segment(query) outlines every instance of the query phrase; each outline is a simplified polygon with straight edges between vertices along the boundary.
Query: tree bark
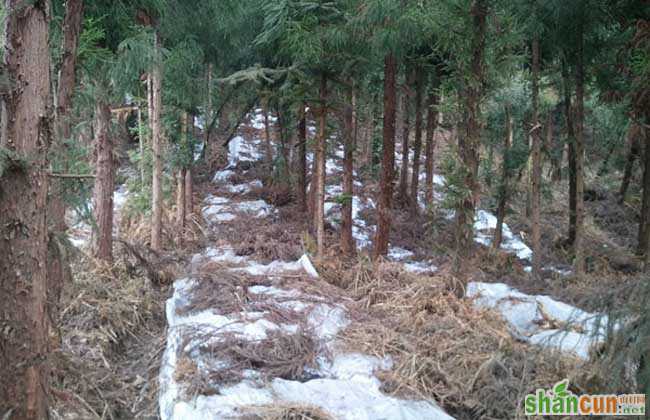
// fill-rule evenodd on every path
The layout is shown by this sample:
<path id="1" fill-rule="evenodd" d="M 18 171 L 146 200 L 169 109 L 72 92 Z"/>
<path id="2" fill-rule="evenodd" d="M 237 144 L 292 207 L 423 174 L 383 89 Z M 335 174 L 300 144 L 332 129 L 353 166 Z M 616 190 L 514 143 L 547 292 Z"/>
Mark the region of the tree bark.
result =
<path id="1" fill-rule="evenodd" d="M 93 211 L 97 229 L 93 242 L 93 256 L 110 264 L 113 260 L 112 256 L 113 206 L 114 180 L 113 145 L 110 133 L 110 107 L 106 102 L 99 100 L 95 108 L 95 121 L 96 127 L 95 138 L 96 175 L 93 196 Z"/>
<path id="2" fill-rule="evenodd" d="M 47 418 L 48 372 L 47 270 L 46 266 L 47 246 L 46 204 L 48 185 L 46 170 L 48 148 L 52 139 L 50 123 L 50 53 L 48 44 L 49 2 L 26 2 L 19 0 L 6 0 L 4 6 L 4 75 L 12 82 L 2 96 L 2 124 L 0 146 L 14 156 L 5 158 L 5 164 L 0 176 L 0 239 L 0 300 L 3 306 L 0 315 L 0 416 L 14 420 L 40 419 Z"/>
<path id="3" fill-rule="evenodd" d="M 638 136 L 639 131 L 641 128 L 634 123 L 632 123 L 628 131 L 628 150 L 624 172 L 624 176 L 621 185 L 619 193 L 619 204 L 623 204 L 624 202 L 632 175 L 635 161 L 639 157 L 641 153 Z"/>
<path id="4" fill-rule="evenodd" d="M 502 165 L 502 174 L 499 189 L 499 193 L 497 211 L 497 220 L 494 238 L 492 243 L 493 249 L 499 249 L 502 243 L 503 231 L 503 226 L 507 208 L 507 202 L 509 195 L 510 165 L 509 163 L 510 157 L 509 155 L 513 140 L 513 123 L 510 108 L 510 104 L 508 104 L 505 109 L 506 119 L 505 123 L 506 131 L 504 138 Z"/>
<path id="5" fill-rule="evenodd" d="M 57 130 L 55 141 L 52 146 L 59 159 L 64 160 L 66 147 L 65 142 L 71 138 L 71 129 L 70 112 L 72 108 L 72 99 L 74 94 L 78 39 L 80 34 L 83 11 L 83 0 L 67 0 L 65 4 L 65 14 L 63 26 L 62 57 L 62 64 L 59 72 L 57 94 L 56 115 L 55 113 Z M 55 231 L 64 232 L 67 228 L 65 221 L 66 206 L 62 197 L 63 181 L 54 181 L 53 189 L 55 193 L 50 195 L 49 200 L 48 216 Z M 66 172 L 65 163 L 62 172 Z"/>
<path id="6" fill-rule="evenodd" d="M 576 60 L 576 145 L 575 149 L 576 167 L 576 176 L 575 203 L 576 220 L 574 250 L 575 257 L 574 262 L 574 268 L 576 276 L 580 277 L 584 274 L 585 268 L 584 241 L 584 65 L 583 61 L 584 47 L 584 43 L 583 24 L 581 19 L 578 25 L 578 40 Z"/>
<path id="7" fill-rule="evenodd" d="M 402 148 L 402 163 L 400 171 L 400 181 L 398 191 L 399 202 L 408 203 L 408 179 L 409 157 L 410 147 L 409 143 L 410 127 L 410 105 L 412 96 L 411 89 L 415 81 L 415 69 L 410 66 L 407 66 L 402 96 Z"/>
<path id="8" fill-rule="evenodd" d="M 645 137 L 645 148 L 644 170 L 643 181 L 643 189 L 641 214 L 639 226 L 638 249 L 638 255 L 645 255 L 645 259 L 644 270 L 647 271 L 650 267 L 648 267 L 650 248 L 650 136 L 647 128 L 641 128 L 641 135 Z"/>
<path id="9" fill-rule="evenodd" d="M 387 255 L 388 251 L 390 230 L 394 172 L 395 140 L 396 96 L 396 76 L 397 66 L 395 57 L 392 52 L 385 56 L 384 61 L 384 93 L 383 104 L 384 108 L 383 131 L 382 169 L 380 176 L 380 191 L 377 210 L 378 216 L 378 223 L 375 239 L 373 256 L 376 258 Z"/>
<path id="10" fill-rule="evenodd" d="M 346 103 L 344 105 L 344 116 L 343 132 L 344 140 L 343 183 L 342 187 L 344 198 L 342 209 L 341 248 L 344 255 L 352 255 L 356 252 L 352 231 L 353 220 L 352 215 L 353 187 L 353 162 L 354 140 L 354 114 L 352 101 L 354 96 L 352 86 L 347 93 Z"/>
<path id="11" fill-rule="evenodd" d="M 301 212 L 307 212 L 307 197 L 306 184 L 307 172 L 306 149 L 307 137 L 306 128 L 306 113 L 305 104 L 301 102 L 299 106 L 298 113 L 299 118 L 298 131 L 298 181 L 297 185 L 298 189 L 298 196 Z"/>
<path id="12" fill-rule="evenodd" d="M 571 89 L 569 77 L 568 66 L 564 63 L 562 71 L 564 91 L 564 101 L 567 136 L 569 172 L 569 229 L 568 233 L 567 244 L 572 246 L 575 242 L 576 230 L 576 188 L 577 184 L 576 177 L 577 172 L 576 163 L 575 134 L 574 127 L 573 114 L 571 102 Z"/>
<path id="13" fill-rule="evenodd" d="M 314 229 L 316 233 L 317 243 L 317 259 L 320 261 L 324 256 L 324 243 L 325 239 L 324 224 L 324 208 L 325 170 L 326 132 L 327 100 L 327 76 L 322 72 L 321 76 L 319 94 L 320 98 L 319 123 L 319 130 L 315 156 L 315 162 L 316 176 L 312 183 L 314 187 L 315 195 L 314 224 Z"/>
<path id="14" fill-rule="evenodd" d="M 425 143 L 425 171 L 426 175 L 425 196 L 426 205 L 431 205 L 433 201 L 434 171 L 434 156 L 436 144 L 435 143 L 435 133 L 438 123 L 438 105 L 439 99 L 437 91 L 440 82 L 438 76 L 434 74 L 434 78 L 428 100 L 427 109 L 427 129 Z"/>
<path id="15" fill-rule="evenodd" d="M 186 205 L 185 214 L 186 220 L 190 222 L 194 211 L 193 200 L 193 183 L 192 170 L 193 162 L 187 169 L 185 175 L 185 207 Z M 191 131 L 193 139 L 197 139 L 196 131 L 197 131 L 196 127 L 194 123 L 194 115 L 191 115 L 190 121 L 191 127 Z"/>
<path id="16" fill-rule="evenodd" d="M 139 165 L 141 181 L 142 185 L 144 185 L 146 178 L 145 155 L 145 144 L 146 142 L 144 128 L 144 122 L 143 122 L 141 106 L 139 104 L 137 112 L 138 134 L 139 144 L 140 160 Z"/>
<path id="17" fill-rule="evenodd" d="M 541 124 L 539 120 L 539 83 L 540 61 L 539 41 L 536 37 L 532 42 L 532 128 L 531 132 L 532 142 L 532 184 L 531 188 L 532 236 L 533 257 L 532 266 L 532 271 L 534 278 L 539 279 L 541 275 L 541 224 L 540 226 L 541 199 Z"/>
<path id="18" fill-rule="evenodd" d="M 414 152 L 412 167 L 411 191 L 410 195 L 411 201 L 411 209 L 414 214 L 418 214 L 418 198 L 419 186 L 420 164 L 420 157 L 422 145 L 422 127 L 423 123 L 422 108 L 422 100 L 423 78 L 422 69 L 418 68 L 416 72 L 415 113 L 415 127 Z"/>
<path id="19" fill-rule="evenodd" d="M 186 196 L 186 175 L 187 171 L 186 167 L 181 167 L 178 172 L 176 180 L 177 181 L 176 210 L 177 211 L 176 218 L 178 224 L 180 225 L 181 229 L 185 229 L 186 215 L 186 211 L 187 207 L 185 202 Z M 181 118 L 181 143 L 184 149 L 188 144 L 187 128 L 188 122 L 188 116 L 186 112 L 184 112 Z"/>
<path id="20" fill-rule="evenodd" d="M 206 107 L 204 121 L 203 125 L 204 137 L 204 146 L 203 153 L 207 160 L 210 155 L 208 154 L 210 137 L 212 126 L 208 127 L 208 122 L 212 120 L 213 108 L 212 92 L 213 82 L 213 63 L 208 63 L 206 70 Z"/>
<path id="21" fill-rule="evenodd" d="M 266 160 L 267 164 L 271 167 L 274 160 L 272 142 L 270 130 L 269 119 L 269 101 L 267 97 L 264 101 L 263 114 L 264 112 L 264 126 L 266 146 Z"/>
<path id="22" fill-rule="evenodd" d="M 163 141 L 161 129 L 162 87 L 162 65 L 160 55 L 160 38 L 157 31 L 155 37 L 156 58 L 157 62 L 154 65 L 152 73 L 152 138 L 153 170 L 152 185 L 152 211 L 151 248 L 155 251 L 160 251 L 162 247 L 162 222 L 163 202 L 162 187 L 163 177 L 162 146 Z"/>
<path id="23" fill-rule="evenodd" d="M 483 94 L 483 69 L 486 32 L 487 0 L 473 0 L 471 11 L 474 31 L 471 43 L 472 57 L 470 65 L 471 80 L 465 90 L 464 117 L 464 134 L 459 135 L 459 152 L 461 161 L 465 168 L 464 186 L 470 193 L 458 203 L 456 211 L 456 258 L 455 265 L 456 271 L 460 271 L 462 265 L 471 254 L 474 247 L 473 234 L 473 226 L 479 195 L 478 172 L 481 128 L 480 117 L 480 101 Z"/>
<path id="24" fill-rule="evenodd" d="M 176 179 L 177 186 L 176 189 L 176 221 L 183 230 L 185 226 L 186 216 L 186 203 L 185 205 L 186 191 L 185 186 L 187 170 L 185 168 L 181 168 L 178 172 Z"/>

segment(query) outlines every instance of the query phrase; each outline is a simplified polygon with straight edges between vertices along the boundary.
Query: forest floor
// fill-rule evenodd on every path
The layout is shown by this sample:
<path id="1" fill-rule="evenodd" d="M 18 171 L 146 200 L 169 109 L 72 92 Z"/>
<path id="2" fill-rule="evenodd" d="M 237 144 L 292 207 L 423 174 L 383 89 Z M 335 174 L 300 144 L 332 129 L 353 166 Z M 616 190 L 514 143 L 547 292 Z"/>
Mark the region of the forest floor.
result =
<path id="1" fill-rule="evenodd" d="M 638 277 L 620 275 L 630 267 L 629 233 L 618 220 L 629 215 L 613 214 L 607 197 L 589 202 L 589 235 L 594 275 L 578 283 L 570 273 L 570 255 L 561 246 L 566 211 L 560 207 L 543 209 L 544 276 L 534 283 L 528 273 L 532 253 L 524 241 L 528 224 L 518 203 L 508 219 L 501 251 L 488 246 L 496 220 L 486 208 L 479 212 L 475 226 L 478 249 L 468 268 L 467 298 L 457 298 L 460 283 L 451 273 L 453 241 L 452 213 L 442 207 L 445 178 L 436 175 L 436 205 L 413 212 L 395 206 L 389 258 L 373 264 L 367 256 L 374 228 L 374 184 L 355 172 L 353 208 L 354 237 L 360 251 L 356 258 L 341 258 L 338 245 L 342 164 L 341 146 L 328 151 L 326 201 L 328 255 L 318 262 L 309 257 L 315 246 L 308 233 L 308 221 L 285 191 L 270 182 L 264 160 L 263 128 L 257 111 L 230 144 L 227 155 L 217 156 L 218 171 L 205 167 L 198 175 L 195 204 L 201 204 L 190 234 L 181 238 L 169 223 L 166 234 L 170 252 L 162 256 L 140 255 L 145 260 L 158 259 L 160 267 L 145 267 L 137 249 L 118 243 L 115 268 L 99 267 L 82 253 L 74 267 L 74 280 L 63 297 L 55 392 L 55 418 L 146 418 L 183 419 L 235 417 L 273 419 L 385 418 L 406 419 L 435 418 L 521 418 L 523 395 L 567 378 L 581 390 L 596 389 L 609 378 L 587 357 L 602 344 L 609 318 L 602 312 L 606 306 L 619 304 Z M 147 221 L 120 218 L 120 231 L 135 242 L 146 230 Z M 564 191 L 556 189 L 551 203 L 561 202 Z M 445 153 L 444 135 L 437 154 Z"/>

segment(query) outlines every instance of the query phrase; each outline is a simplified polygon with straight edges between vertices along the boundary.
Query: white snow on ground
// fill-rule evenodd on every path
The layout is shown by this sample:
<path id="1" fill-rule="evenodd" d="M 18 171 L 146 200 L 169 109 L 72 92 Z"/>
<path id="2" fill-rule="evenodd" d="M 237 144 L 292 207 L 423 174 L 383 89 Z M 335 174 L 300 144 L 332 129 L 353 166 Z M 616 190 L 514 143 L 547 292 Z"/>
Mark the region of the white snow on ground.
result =
<path id="1" fill-rule="evenodd" d="M 236 136 L 228 143 L 229 152 L 228 154 L 229 164 L 227 169 L 234 169 L 239 162 L 253 162 L 262 158 L 262 154 L 258 151 L 257 144 L 252 144 L 251 142 L 247 142 L 240 136 Z"/>
<path id="2" fill-rule="evenodd" d="M 475 299 L 475 306 L 496 309 L 509 324 L 513 335 L 520 340 L 565 352 L 569 352 L 583 359 L 588 359 L 590 350 L 603 342 L 608 321 L 607 316 L 585 312 L 580 309 L 543 295 L 528 295 L 520 292 L 502 283 L 487 283 L 473 282 L 468 284 L 467 291 L 467 296 Z"/>
<path id="3" fill-rule="evenodd" d="M 274 213 L 274 208 L 263 200 L 245 201 L 241 201 L 237 202 L 229 200 L 228 198 L 209 195 L 204 200 L 205 205 L 202 209 L 202 214 L 205 220 L 211 224 L 231 221 L 235 219 L 237 213 L 243 213 L 249 217 L 261 218 L 266 217 Z"/>
<path id="4" fill-rule="evenodd" d="M 349 324 L 344 306 L 325 302 L 323 298 L 307 295 L 297 290 L 257 285 L 249 287 L 248 293 L 266 295 L 265 304 L 306 312 L 305 319 L 309 332 L 320 344 L 316 371 L 309 371 L 315 378 L 304 382 L 274 378 L 265 383 L 258 381 L 259 372 L 247 370 L 244 381 L 234 385 L 224 386 L 212 384 L 218 392 L 213 395 L 186 396 L 183 392 L 183 384 L 177 382 L 175 374 L 181 352 L 192 358 L 199 368 L 223 369 L 225 361 L 208 360 L 197 351 L 201 344 L 192 333 L 214 342 L 225 338 L 224 333 L 234 334 L 249 341 L 264 339 L 270 331 L 293 333 L 299 329 L 297 325 L 275 323 L 264 319 L 264 313 L 250 311 L 221 315 L 211 310 L 180 316 L 176 310 L 190 303 L 196 280 L 182 279 L 175 282 L 173 296 L 167 301 L 168 337 L 160 373 L 160 415 L 163 420 L 218 419 L 237 417 L 242 414 L 242 409 L 263 405 L 286 404 L 290 403 L 316 406 L 337 418 L 355 420 L 378 419 L 452 419 L 432 401 L 403 400 L 385 395 L 380 390 L 381 384 L 374 371 L 391 367 L 391 361 L 356 353 L 346 353 L 337 344 L 336 335 Z M 288 272 L 304 271 L 314 279 L 319 275 L 306 255 L 294 262 L 273 261 L 269 264 L 262 264 L 236 255 L 231 247 L 210 248 L 192 258 L 192 267 L 209 260 L 234 264 L 232 269 L 272 278 Z M 238 202 L 222 197 L 211 195 L 205 198 L 204 217 L 213 224 L 231 216 L 236 219 L 241 212 L 262 218 L 275 210 L 262 200 Z M 358 215 L 363 205 L 356 196 L 353 202 L 353 214 L 355 221 L 355 238 L 362 243 L 369 242 L 368 228 Z M 244 155 L 255 156 L 254 150 L 241 140 L 229 148 L 229 167 L 234 168 Z M 226 181 L 235 173 L 223 171 L 214 176 L 217 183 Z M 259 110 L 255 118 L 259 123 Z"/>
<path id="5" fill-rule="evenodd" d="M 269 331 L 296 332 L 297 326 L 273 323 L 252 313 L 221 315 L 209 310 L 189 315 L 178 315 L 177 310 L 191 301 L 193 280 L 182 279 L 175 282 L 173 296 L 167 301 L 168 337 L 160 374 L 160 415 L 163 420 L 218 419 L 234 417 L 241 413 L 243 408 L 260 405 L 296 403 L 316 406 L 340 419 L 452 419 L 433 402 L 404 400 L 387 396 L 380 391 L 381 383 L 374 373 L 377 369 L 389 369 L 392 362 L 361 354 L 341 352 L 336 345 L 335 337 L 348 323 L 343 307 L 325 303 L 313 303 L 319 299 L 297 291 L 264 286 L 249 287 L 249 293 L 267 295 L 266 304 L 291 304 L 298 310 L 308 309 L 307 322 L 315 338 L 323 343 L 315 378 L 304 382 L 276 378 L 267 383 L 247 379 L 235 385 L 221 387 L 214 383 L 219 392 L 214 395 L 199 395 L 194 398 L 186 398 L 183 393 L 183 384 L 175 380 L 179 351 L 184 350 L 192 356 L 192 350 L 204 343 L 191 339 L 196 333 L 212 342 L 224 339 L 227 333 L 252 341 L 266 338 Z M 304 255 L 295 266 L 271 263 L 263 273 L 268 276 L 279 275 L 288 269 L 304 268 L 308 273 L 314 269 Z M 201 258 L 235 258 L 239 263 L 244 260 L 229 253 L 210 249 Z M 220 367 L 220 361 L 197 361 L 197 365 Z M 253 267 L 256 274 L 263 274 L 257 268 L 259 264 L 251 263 L 246 269 Z M 250 379 L 258 376 L 256 372 L 249 372 Z M 189 343 L 181 350 L 182 343 L 187 343 L 189 337 Z"/>
<path id="6" fill-rule="evenodd" d="M 475 241 L 484 245 L 490 246 L 493 236 L 493 231 L 497 225 L 497 217 L 491 213 L 484 210 L 479 210 L 476 216 L 474 225 L 475 233 Z M 514 235 L 508 226 L 504 222 L 503 227 L 503 239 L 501 248 L 507 251 L 514 253 L 520 260 L 532 260 L 532 250 L 518 237 Z M 488 234 L 484 231 L 490 231 Z"/>

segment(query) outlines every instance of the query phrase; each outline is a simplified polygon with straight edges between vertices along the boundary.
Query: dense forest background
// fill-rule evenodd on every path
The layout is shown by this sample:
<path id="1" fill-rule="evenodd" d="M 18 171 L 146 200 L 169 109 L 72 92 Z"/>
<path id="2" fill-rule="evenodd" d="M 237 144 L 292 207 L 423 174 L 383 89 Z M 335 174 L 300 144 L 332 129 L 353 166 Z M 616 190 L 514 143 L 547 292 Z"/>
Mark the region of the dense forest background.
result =
<path id="1" fill-rule="evenodd" d="M 647 392 L 650 381 L 647 358 L 650 340 L 647 300 L 650 296 L 650 5 L 641 0 L 242 0 L 34 1 L 6 0 L 0 10 L 3 22 L 0 133 L 0 337 L 0 417 L 4 419 L 157 417 L 155 380 L 165 339 L 164 301 L 174 280 L 186 274 L 191 255 L 228 237 L 240 256 L 263 256 L 270 261 L 309 255 L 322 279 L 377 317 L 383 301 L 421 302 L 401 294 L 417 283 L 427 292 L 425 324 L 395 327 L 403 339 L 391 351 L 412 355 L 423 369 L 410 375 L 407 389 L 439 401 L 446 411 L 459 418 L 504 418 L 518 409 L 517 394 L 499 410 L 491 405 L 492 391 L 506 384 L 513 393 L 534 390 L 529 368 L 542 379 L 561 371 L 583 392 Z M 475 315 L 467 297 L 471 281 L 502 282 L 532 295 L 548 294 L 575 307 L 608 316 L 607 340 L 581 365 L 505 349 L 468 324 L 497 314 Z M 253 195 L 280 210 L 278 218 L 264 226 L 244 217 L 230 234 L 209 229 L 204 198 L 227 183 L 213 174 L 225 168 L 258 179 Z M 445 351 L 470 357 L 472 343 L 484 342 L 482 357 L 453 364 L 435 344 L 442 339 L 421 325 L 454 325 L 448 335 L 474 337 L 464 344 L 456 341 Z M 394 246 L 408 250 L 416 263 L 434 262 L 411 278 L 387 266 L 396 259 Z M 447 375 L 463 369 L 489 376 L 481 392 L 458 385 L 472 380 Z M 234 160 L 253 138 L 260 158 L 242 165 Z M 515 236 L 530 253 L 507 252 Z M 405 323 L 410 316 L 395 309 L 391 314 Z"/>

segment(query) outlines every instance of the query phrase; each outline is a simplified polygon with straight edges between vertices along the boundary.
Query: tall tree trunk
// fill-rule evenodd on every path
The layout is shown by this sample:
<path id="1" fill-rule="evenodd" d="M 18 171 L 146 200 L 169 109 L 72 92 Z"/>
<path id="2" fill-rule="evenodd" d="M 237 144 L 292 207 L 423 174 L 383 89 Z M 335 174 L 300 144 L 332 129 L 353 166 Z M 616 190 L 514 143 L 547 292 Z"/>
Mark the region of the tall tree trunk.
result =
<path id="1" fill-rule="evenodd" d="M 316 175 L 312 183 L 314 187 L 315 195 L 314 224 L 314 229 L 316 233 L 317 243 L 317 259 L 320 261 L 324 256 L 324 243 L 325 239 L 324 224 L 324 199 L 325 179 L 326 175 L 325 170 L 326 132 L 327 100 L 327 76 L 322 72 L 321 76 L 319 94 L 320 98 L 319 123 L 319 129 L 315 157 L 315 163 Z"/>
<path id="2" fill-rule="evenodd" d="M 619 204 L 623 204 L 624 202 L 632 175 L 635 161 L 641 154 L 640 146 L 638 136 L 640 127 L 633 122 L 628 130 L 628 150 L 624 172 L 624 176 L 621 185 L 619 193 Z"/>
<path id="3" fill-rule="evenodd" d="M 411 207 L 414 214 L 417 214 L 418 210 L 419 174 L 420 176 L 420 157 L 422 145 L 422 127 L 423 123 L 422 108 L 422 100 L 423 78 L 422 69 L 418 68 L 416 73 L 415 112 L 415 129 L 414 152 L 412 168 L 411 191 Z"/>
<path id="4" fill-rule="evenodd" d="M 638 249 L 639 255 L 645 255 L 644 271 L 648 271 L 650 268 L 647 263 L 650 261 L 650 178 L 650 135 L 647 128 L 640 127 L 640 136 L 645 138 L 643 142 L 645 145 L 644 173 L 643 178 L 643 189 L 641 214 L 639 226 Z M 650 122 L 649 118 L 646 122 Z"/>
<path id="5" fill-rule="evenodd" d="M 342 209 L 341 250 L 346 255 L 353 255 L 355 252 L 354 240 L 352 234 L 352 226 L 353 222 L 352 215 L 353 187 L 353 161 L 354 139 L 354 115 L 352 99 L 354 95 L 352 86 L 347 93 L 347 98 L 344 108 L 344 118 L 343 130 L 344 142 L 343 183 L 342 187 L 344 198 Z"/>
<path id="6" fill-rule="evenodd" d="M 562 162 L 563 152 L 561 149 L 559 155 L 556 150 L 557 144 L 554 135 L 554 121 L 553 112 L 549 111 L 547 115 L 546 130 L 546 146 L 548 154 L 550 157 L 551 165 L 550 172 L 551 180 L 555 183 L 559 183 L 562 178 Z"/>
<path id="7" fill-rule="evenodd" d="M 433 201 L 434 169 L 435 137 L 435 133 L 438 123 L 438 105 L 439 99 L 437 89 L 440 83 L 438 75 L 434 75 L 427 105 L 427 129 L 425 143 L 425 171 L 426 175 L 425 196 L 426 205 L 431 205 Z"/>
<path id="8" fill-rule="evenodd" d="M 375 119 L 375 115 L 374 106 L 370 108 L 369 113 L 365 122 L 363 132 L 364 133 L 363 138 L 364 138 L 363 145 L 363 156 L 362 160 L 364 168 L 368 168 L 372 165 L 373 143 L 374 139 Z"/>
<path id="9" fill-rule="evenodd" d="M 531 131 L 532 145 L 532 182 L 531 189 L 532 235 L 533 257 L 532 273 L 536 279 L 540 279 L 541 261 L 541 230 L 540 221 L 541 191 L 540 187 L 541 181 L 541 124 L 539 120 L 539 83 L 540 61 L 539 41 L 536 37 L 532 42 L 532 127 Z"/>
<path id="10" fill-rule="evenodd" d="M 506 131 L 504 138 L 502 165 L 502 174 L 499 189 L 497 212 L 497 220 L 494 238 L 492 243 L 493 249 L 499 249 L 501 245 L 503 236 L 503 226 L 507 208 L 507 202 L 509 195 L 510 165 L 510 150 L 513 140 L 513 123 L 510 108 L 510 104 L 507 104 L 505 109 L 506 119 L 505 123 Z"/>
<path id="11" fill-rule="evenodd" d="M 481 128 L 480 115 L 480 101 L 483 94 L 482 86 L 484 75 L 484 59 L 486 30 L 487 0 L 473 0 L 471 11 L 474 30 L 471 43 L 472 58 L 470 65 L 471 80 L 465 90 L 464 117 L 464 134 L 459 135 L 459 150 L 460 158 L 465 168 L 464 186 L 470 193 L 458 203 L 456 211 L 456 255 L 455 268 L 459 272 L 463 262 L 470 256 L 474 247 L 473 236 L 473 226 L 479 195 L 478 172 Z"/>
<path id="12" fill-rule="evenodd" d="M 188 222 L 192 220 L 192 216 L 194 211 L 193 200 L 193 185 L 192 170 L 193 162 L 187 169 L 185 175 L 185 217 Z M 191 115 L 190 124 L 191 124 L 192 144 L 197 137 L 197 129 L 194 123 L 194 115 Z"/>
<path id="13" fill-rule="evenodd" d="M 206 159 L 209 159 L 209 143 L 211 130 L 212 126 L 208 127 L 208 124 L 212 125 L 211 122 L 213 118 L 213 102 L 212 98 L 213 78 L 213 63 L 208 63 L 206 69 L 206 106 L 203 126 L 204 142 L 204 146 L 203 153 Z"/>
<path id="14" fill-rule="evenodd" d="M 83 0 L 67 0 L 63 26 L 62 61 L 58 79 L 56 110 L 55 116 L 56 134 L 50 150 L 54 151 L 55 158 L 61 164 L 56 167 L 62 172 L 67 172 L 68 167 L 66 154 L 68 147 L 65 142 L 72 138 L 70 115 L 75 85 L 75 76 L 78 40 L 80 32 L 83 13 Z M 51 319 L 57 319 L 58 306 L 63 285 L 70 280 L 70 267 L 65 246 L 60 243 L 59 234 L 67 229 L 65 220 L 66 206 L 64 198 L 65 181 L 58 179 L 52 179 L 50 186 L 47 214 L 50 231 L 47 262 L 48 266 L 48 297 Z"/>
<path id="15" fill-rule="evenodd" d="M 410 147 L 409 143 L 410 127 L 410 104 L 412 96 L 411 91 L 412 87 L 415 82 L 415 69 L 410 66 L 407 66 L 405 71 L 406 73 L 402 96 L 402 148 L 402 163 L 400 171 L 400 181 L 398 191 L 398 197 L 401 203 L 408 203 L 408 179 L 409 157 Z"/>
<path id="16" fill-rule="evenodd" d="M 391 216 L 394 170 L 395 144 L 396 93 L 396 76 L 397 66 L 394 53 L 388 53 L 384 59 L 384 93 L 383 104 L 384 108 L 383 131 L 382 169 L 380 176 L 380 191 L 377 210 L 378 216 L 378 222 L 373 255 L 376 258 L 387 255 L 388 251 L 391 222 Z"/>
<path id="17" fill-rule="evenodd" d="M 273 163 L 274 158 L 273 155 L 273 149 L 269 121 L 269 100 L 267 97 L 264 101 L 263 111 L 264 117 L 264 126 L 266 146 L 266 162 L 270 167 Z"/>
<path id="18" fill-rule="evenodd" d="M 307 210 L 307 199 L 306 184 L 307 172 L 306 149 L 307 137 L 306 128 L 306 113 L 305 104 L 301 102 L 298 111 L 299 120 L 298 129 L 298 176 L 298 195 L 301 211 L 306 212 Z"/>
<path id="19" fill-rule="evenodd" d="M 562 70 L 564 93 L 564 107 L 566 124 L 568 151 L 569 175 L 569 228 L 567 242 L 571 246 L 575 243 L 576 229 L 576 188 L 577 184 L 576 177 L 577 172 L 576 163 L 576 150 L 575 143 L 576 141 L 574 128 L 573 114 L 571 102 L 571 86 L 569 76 L 568 65 L 564 64 Z"/>
<path id="20" fill-rule="evenodd" d="M 576 145 L 575 149 L 576 165 L 576 185 L 575 194 L 576 206 L 575 204 L 576 218 L 574 252 L 575 256 L 574 263 L 574 269 L 577 276 L 580 277 L 584 274 L 585 268 L 584 241 L 584 65 L 583 61 L 584 47 L 584 40 L 582 17 L 578 25 L 578 51 L 576 57 Z"/>
<path id="21" fill-rule="evenodd" d="M 146 142 L 144 128 L 144 124 L 142 114 L 141 106 L 138 104 L 137 115 L 138 132 L 139 146 L 140 159 L 139 166 L 140 171 L 141 183 L 144 185 L 146 177 L 145 156 L 145 144 Z"/>
<path id="22" fill-rule="evenodd" d="M 111 116 L 110 107 L 106 102 L 99 100 L 96 105 L 95 112 L 95 141 L 96 175 L 93 196 L 93 212 L 97 227 L 97 231 L 93 243 L 93 256 L 110 264 L 113 260 L 112 253 L 113 210 L 114 176 L 113 143 L 110 133 L 110 122 Z"/>
<path id="23" fill-rule="evenodd" d="M 186 215 L 185 213 L 187 208 L 185 203 L 186 193 L 185 186 L 187 169 L 183 168 L 178 170 L 176 181 L 176 220 L 179 225 L 182 229 L 185 227 Z"/>
<path id="24" fill-rule="evenodd" d="M 50 52 L 48 42 L 49 2 L 26 2 L 19 0 L 6 0 L 4 6 L 4 75 L 11 81 L 2 97 L 2 109 L 0 146 L 13 156 L 4 158 L 3 170 L 0 174 L 0 256 L 0 270 L 1 276 L 0 299 L 2 306 L 0 321 L 2 336 L 0 347 L 0 416 L 14 420 L 47 419 L 48 373 L 47 268 L 45 263 L 47 256 L 46 206 L 48 183 L 46 172 L 47 150 L 52 139 L 49 125 L 50 83 Z"/>
<path id="25" fill-rule="evenodd" d="M 185 229 L 186 215 L 186 211 L 187 207 L 185 202 L 186 196 L 185 183 L 187 170 L 185 166 L 179 169 L 177 176 L 177 185 L 176 208 L 177 212 L 176 216 L 177 222 L 180 225 L 181 229 Z M 188 114 L 184 111 L 181 118 L 181 143 L 184 149 L 188 146 L 188 138 L 187 134 L 188 126 Z M 190 155 L 193 155 L 190 150 Z"/>
<path id="26" fill-rule="evenodd" d="M 77 55 L 77 49 L 83 13 L 83 0 L 67 0 L 65 4 L 65 14 L 63 26 L 62 59 L 58 82 L 56 112 L 56 126 L 57 130 L 55 141 L 52 146 L 59 159 L 64 160 L 66 147 L 65 142 L 71 138 L 71 127 L 70 114 L 75 86 L 75 75 Z M 62 232 L 66 230 L 65 217 L 66 207 L 61 190 L 63 189 L 63 181 L 53 180 L 55 194 L 51 194 L 49 198 L 48 218 L 56 231 Z M 66 169 L 64 164 L 62 171 Z"/>
<path id="27" fill-rule="evenodd" d="M 162 64 L 160 61 L 160 40 L 158 32 L 155 33 L 156 62 L 153 67 L 152 76 L 152 143 L 153 165 L 152 190 L 152 217 L 151 240 L 151 248 L 155 251 L 160 251 L 162 247 L 162 223 L 163 203 L 162 186 L 163 178 L 162 145 L 163 141 L 161 125 L 162 91 Z"/>

